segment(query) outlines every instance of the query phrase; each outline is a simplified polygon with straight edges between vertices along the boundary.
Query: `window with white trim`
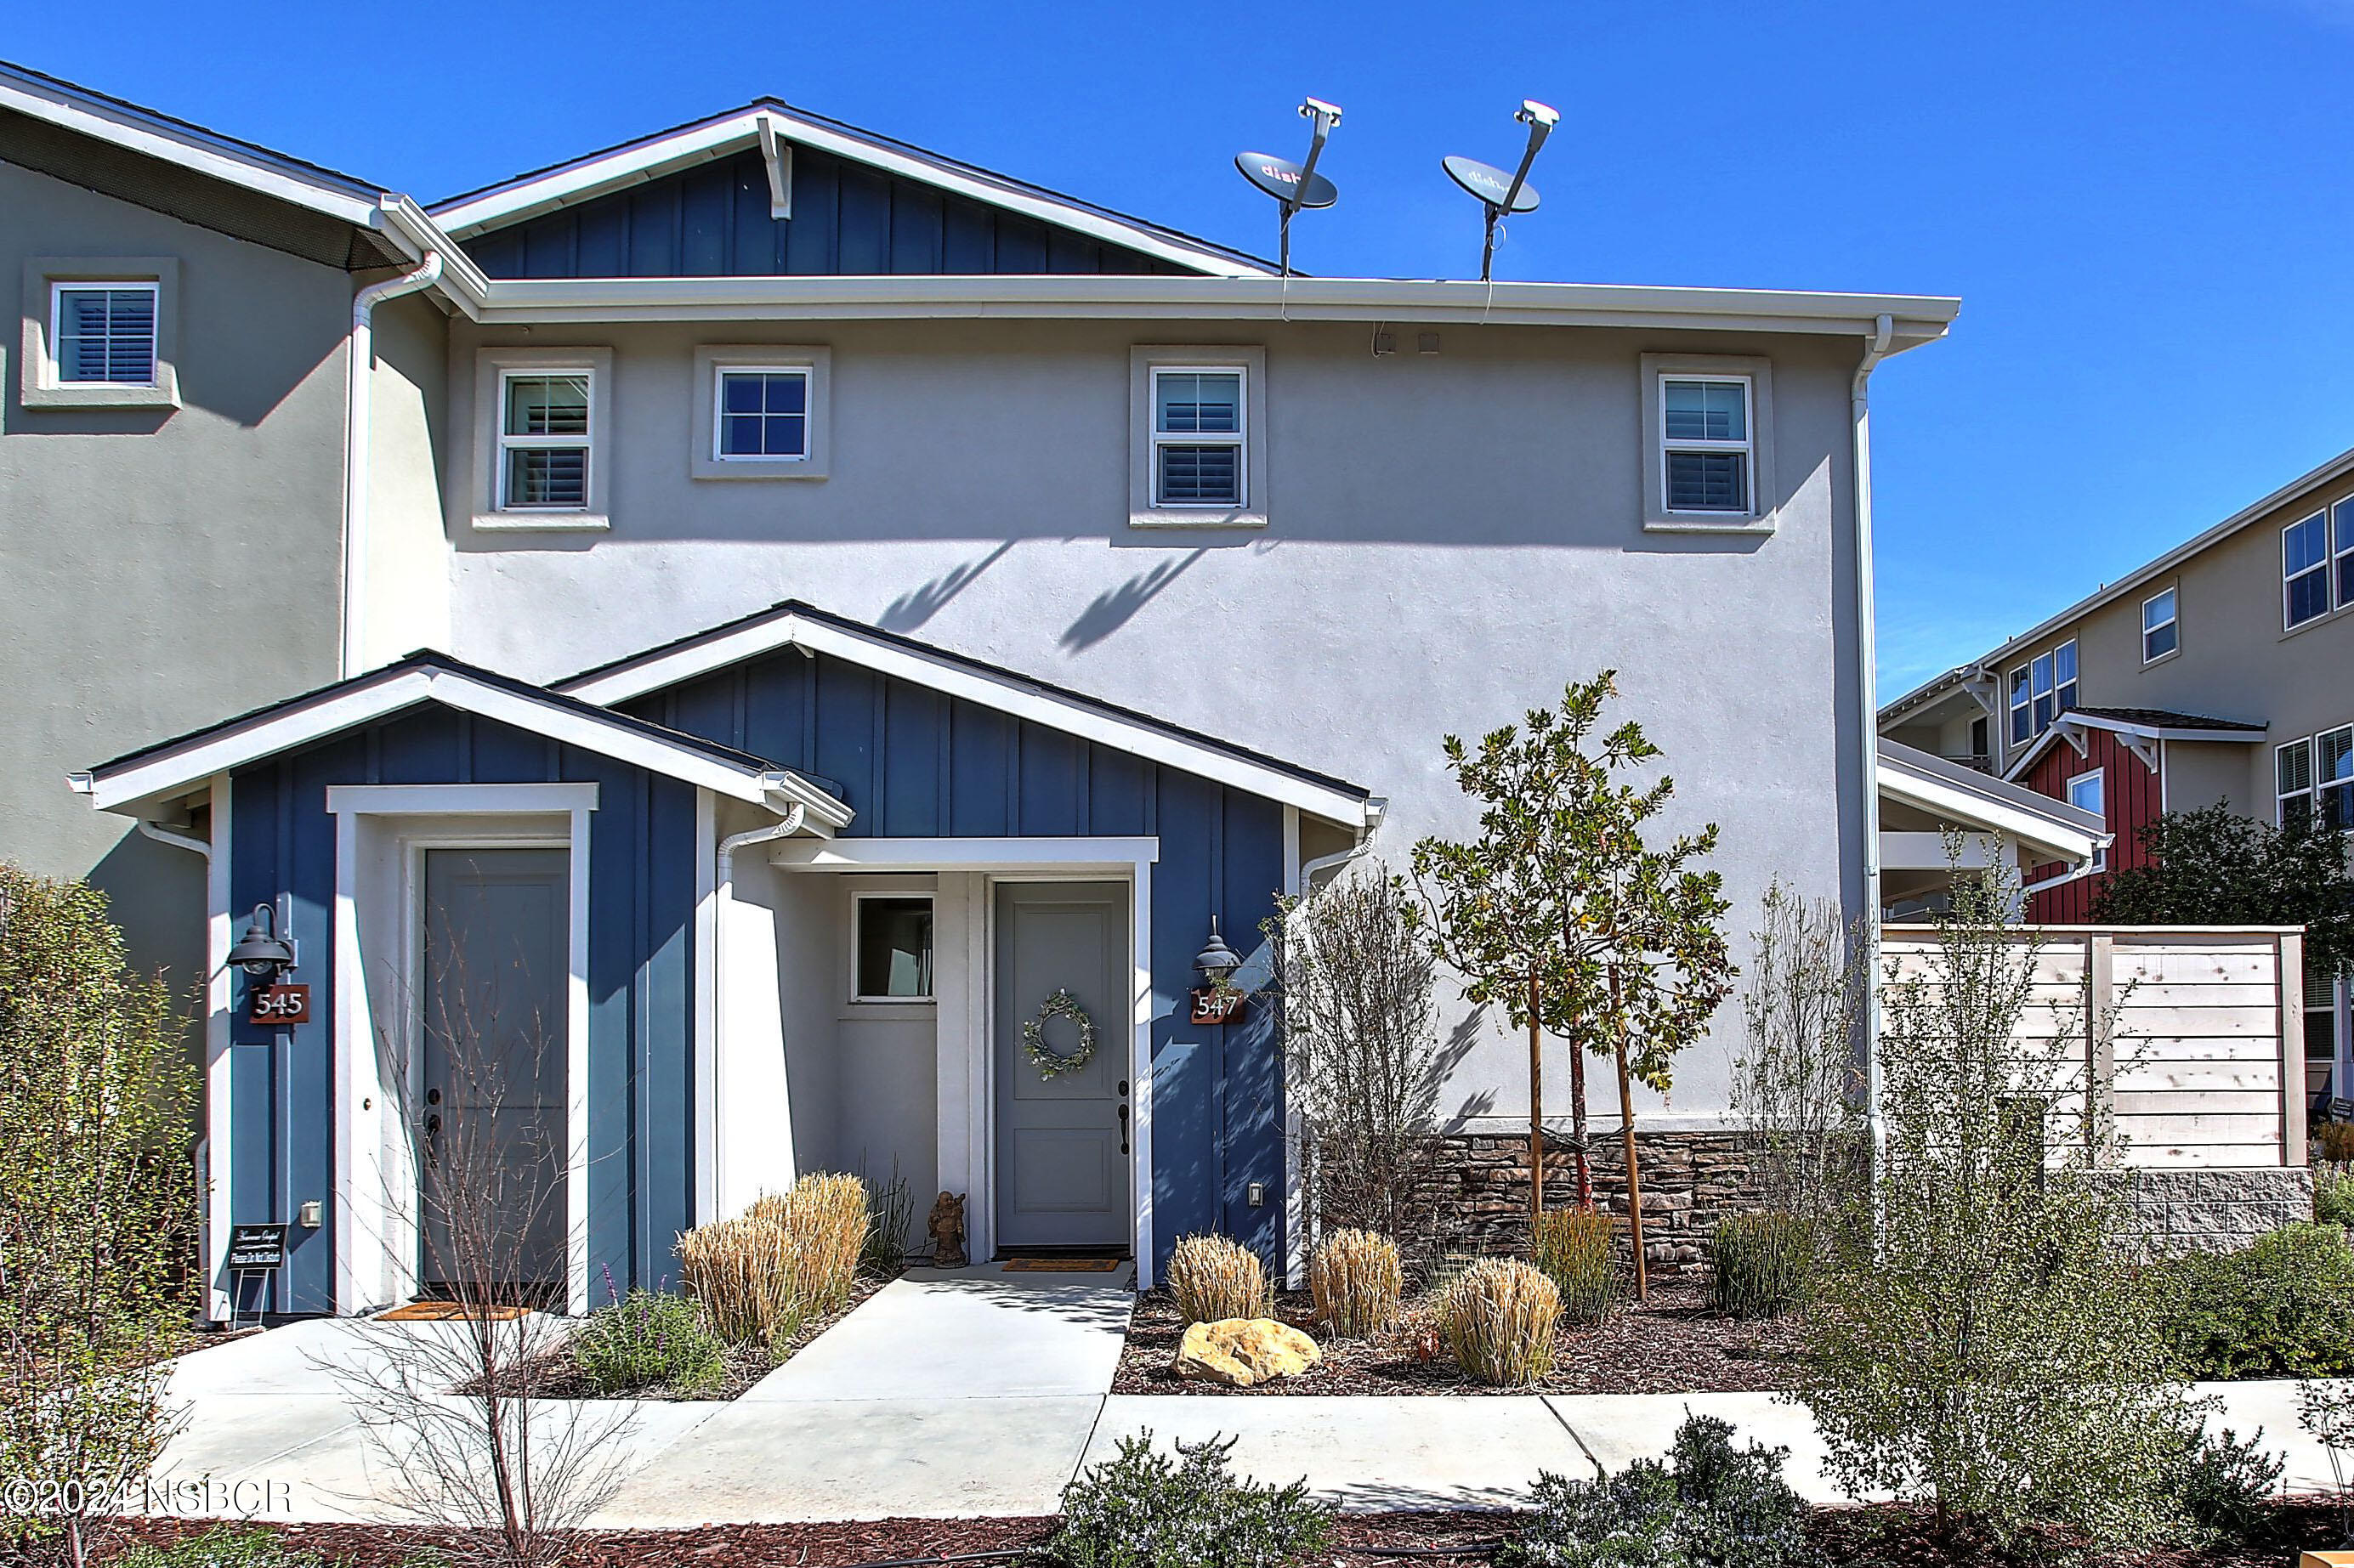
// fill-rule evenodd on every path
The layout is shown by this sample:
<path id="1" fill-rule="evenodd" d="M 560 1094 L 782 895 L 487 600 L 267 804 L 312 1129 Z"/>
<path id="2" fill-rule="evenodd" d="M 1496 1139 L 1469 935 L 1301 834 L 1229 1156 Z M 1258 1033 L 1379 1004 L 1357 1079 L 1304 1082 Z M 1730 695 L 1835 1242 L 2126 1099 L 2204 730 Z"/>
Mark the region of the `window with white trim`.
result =
<path id="1" fill-rule="evenodd" d="M 2174 653 L 2179 648 L 2178 589 L 2169 587 L 2143 601 L 2141 606 L 2142 653 L 2144 663 L 2150 663 Z"/>
<path id="2" fill-rule="evenodd" d="M 2067 804 L 2092 813 L 2106 821 L 2105 802 L 2105 769 L 2095 769 L 2069 778 L 2065 785 Z M 2106 850 L 2105 846 L 2094 853 L 2094 870 L 2102 870 L 2106 868 Z"/>
<path id="3" fill-rule="evenodd" d="M 2337 605 L 2341 608 L 2354 603 L 2354 496 L 2337 503 L 2332 509 L 2332 527 L 2334 549 L 2334 582 Z"/>
<path id="4" fill-rule="evenodd" d="M 499 381 L 500 408 L 497 509 L 505 512 L 591 512 L 592 445 L 597 438 L 591 417 L 594 370 L 578 367 L 503 369 Z"/>
<path id="5" fill-rule="evenodd" d="M 924 1001 L 933 998 L 933 900 L 928 896 L 860 895 L 854 898 L 854 996 L 858 1001 L 896 1002 Z"/>
<path id="6" fill-rule="evenodd" d="M 2322 511 L 2287 525 L 2282 532 L 2282 558 L 2285 628 L 2293 629 L 2329 612 L 2332 607 L 2327 512 Z"/>
<path id="7" fill-rule="evenodd" d="M 2057 718 L 2078 703 L 2078 644 L 2073 638 L 2012 669 L 2009 684 L 2009 740 L 2015 748 L 2047 732 Z"/>
<path id="8" fill-rule="evenodd" d="M 2283 829 L 2316 822 L 2340 830 L 2354 829 L 2354 726 L 2349 725 L 2276 747 L 2277 822 Z"/>
<path id="9" fill-rule="evenodd" d="M 2014 747 L 2031 740 L 2036 733 L 2032 719 L 2030 668 L 2023 665 L 2011 671 L 2009 686 L 2009 741 Z"/>
<path id="10" fill-rule="evenodd" d="M 715 368 L 716 417 L 712 457 L 717 461 L 799 462 L 810 458 L 810 397 L 811 373 L 807 366 L 740 366 L 722 365 Z"/>
<path id="11" fill-rule="evenodd" d="M 51 284 L 50 342 L 56 385 L 152 388 L 157 384 L 160 287 L 156 281 L 58 281 Z"/>
<path id="12" fill-rule="evenodd" d="M 1240 366 L 1155 366 L 1150 368 L 1151 504 L 1157 508 L 1211 508 L 1227 512 L 1247 506 L 1247 370 Z"/>
<path id="13" fill-rule="evenodd" d="M 1664 376 L 1659 380 L 1662 492 L 1668 512 L 1747 514 L 1755 510 L 1750 378 L 1745 376 Z"/>

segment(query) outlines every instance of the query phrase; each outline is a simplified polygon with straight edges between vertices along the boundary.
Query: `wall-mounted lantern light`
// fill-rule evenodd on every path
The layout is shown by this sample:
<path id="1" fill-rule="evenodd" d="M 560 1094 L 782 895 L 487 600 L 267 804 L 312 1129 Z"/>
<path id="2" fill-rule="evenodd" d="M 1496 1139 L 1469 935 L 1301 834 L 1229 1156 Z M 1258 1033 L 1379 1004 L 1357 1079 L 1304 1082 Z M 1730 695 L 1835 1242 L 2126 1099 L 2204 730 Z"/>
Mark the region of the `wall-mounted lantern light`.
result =
<path id="1" fill-rule="evenodd" d="M 292 947 L 277 934 L 273 908 L 266 902 L 255 906 L 248 927 L 228 956 L 227 963 L 238 967 L 257 984 L 274 984 L 296 963 Z"/>
<path id="2" fill-rule="evenodd" d="M 1196 965 L 1214 986 L 1225 985 L 1243 962 L 1243 959 L 1225 943 L 1219 933 L 1217 916 L 1211 916 L 1212 928 L 1208 943 L 1195 959 Z"/>

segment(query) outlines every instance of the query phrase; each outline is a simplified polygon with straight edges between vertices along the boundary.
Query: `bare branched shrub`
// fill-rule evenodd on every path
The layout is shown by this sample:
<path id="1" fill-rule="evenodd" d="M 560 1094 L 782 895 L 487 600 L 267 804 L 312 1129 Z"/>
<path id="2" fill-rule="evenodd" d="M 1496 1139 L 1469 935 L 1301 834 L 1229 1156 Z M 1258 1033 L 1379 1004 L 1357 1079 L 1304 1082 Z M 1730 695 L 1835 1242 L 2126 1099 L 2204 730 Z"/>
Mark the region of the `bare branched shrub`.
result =
<path id="1" fill-rule="evenodd" d="M 1797 1216 L 1821 1225 L 1851 1199 L 1863 1172 L 1860 1033 L 1868 971 L 1858 929 L 1846 924 L 1830 900 L 1806 901 L 1777 881 L 1766 893 L 1743 1006 L 1748 1038 L 1735 1060 L 1731 1104 L 1754 1138 L 1755 1176 L 1766 1210 Z"/>
<path id="2" fill-rule="evenodd" d="M 1166 1282 L 1185 1324 L 1266 1317 L 1271 1309 L 1272 1298 L 1263 1265 L 1256 1253 L 1227 1237 L 1206 1234 L 1182 1236 L 1174 1247 L 1166 1273 Z"/>
<path id="3" fill-rule="evenodd" d="M 1408 917 L 1410 898 L 1400 879 L 1371 869 L 1345 876 L 1306 898 L 1286 900 L 1267 927 L 1284 1011 L 1287 1078 L 1300 1116 L 1301 1160 L 1315 1224 L 1369 1231 L 1393 1238 L 1412 1263 L 1426 1264 L 1438 1253 L 1445 1207 L 1418 1200 L 1417 1191 L 1437 1158 L 1433 1124 L 1439 1078 L 1431 951 Z"/>
<path id="4" fill-rule="evenodd" d="M 135 1492 L 175 1427 L 164 1404 L 163 1351 L 185 1332 L 191 1305 L 176 1286 L 194 1223 L 193 1175 L 182 1151 L 194 1094 L 163 983 L 133 973 L 101 895 L 79 883 L 49 882 L 0 863 L 0 1489 L 8 1502 L 0 1551 L 46 1537 L 78 1566 L 125 1489 Z"/>

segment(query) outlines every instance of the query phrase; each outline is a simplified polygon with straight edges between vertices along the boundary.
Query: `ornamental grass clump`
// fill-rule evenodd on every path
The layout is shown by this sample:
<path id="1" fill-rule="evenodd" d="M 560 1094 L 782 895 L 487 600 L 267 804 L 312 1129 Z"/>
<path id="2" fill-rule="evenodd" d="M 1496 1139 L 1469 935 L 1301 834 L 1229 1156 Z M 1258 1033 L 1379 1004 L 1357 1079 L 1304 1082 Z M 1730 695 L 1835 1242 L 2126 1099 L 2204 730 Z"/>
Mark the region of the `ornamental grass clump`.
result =
<path id="1" fill-rule="evenodd" d="M 705 1322 L 695 1300 L 638 1287 L 588 1314 L 570 1340 L 569 1349 L 576 1366 L 601 1394 L 617 1395 L 659 1387 L 682 1395 L 700 1394 L 717 1387 L 726 1379 L 725 1344 Z"/>
<path id="2" fill-rule="evenodd" d="M 1388 1238 L 1363 1230 L 1346 1229 L 1334 1232 L 1317 1247 L 1310 1265 L 1310 1287 L 1318 1317 L 1338 1339 L 1373 1339 L 1396 1321 L 1403 1294 L 1403 1271 L 1398 1249 Z"/>
<path id="3" fill-rule="evenodd" d="M 758 1342 L 775 1347 L 792 1340 L 810 1319 L 841 1308 L 851 1295 L 868 1224 L 866 1189 L 856 1178 L 844 1175 L 811 1175 L 783 1193 L 763 1195 L 742 1215 L 696 1227 L 679 1237 L 683 1283 L 699 1302 L 715 1330 L 731 1342 Z"/>
<path id="4" fill-rule="evenodd" d="M 1322 1555 L 1334 1525 L 1331 1510 L 1309 1499 L 1304 1479 L 1278 1488 L 1232 1476 L 1232 1436 L 1194 1445 L 1178 1441 L 1174 1457 L 1154 1450 L 1150 1431 L 1119 1439 L 1118 1457 L 1093 1466 L 1066 1488 L 1062 1499 L 1063 1522 L 1044 1550 L 1044 1558 L 1066 1568 L 1277 1568 Z"/>
<path id="5" fill-rule="evenodd" d="M 1802 1216 L 1779 1212 L 1733 1215 L 1721 1221 L 1712 1240 L 1712 1302 L 1718 1309 L 1738 1319 L 1763 1319 L 1785 1315 L 1804 1305 L 1816 1264 L 1817 1233 L 1815 1226 Z"/>
<path id="6" fill-rule="evenodd" d="M 1440 1300 L 1439 1318 L 1443 1339 L 1460 1367 L 1476 1378 L 1493 1386 L 1522 1387 L 1544 1377 L 1553 1366 L 1554 1331 L 1561 1314 L 1560 1296 L 1552 1281 L 1543 1272 L 1515 1259 L 1482 1259 L 1463 1271 L 1447 1287 Z"/>
<path id="7" fill-rule="evenodd" d="M 1272 1311 L 1272 1297 L 1262 1263 L 1254 1252 L 1225 1236 L 1204 1234 L 1185 1236 L 1177 1243 L 1168 1267 L 1168 1284 L 1184 1324 L 1266 1317 Z"/>
<path id="8" fill-rule="evenodd" d="M 2317 1223 L 2338 1225 L 2343 1228 L 2354 1228 L 2354 1166 L 2324 1163 L 2314 1168 L 2315 1194 L 2314 1217 Z"/>
<path id="9" fill-rule="evenodd" d="M 1577 1325 L 1598 1323 L 1607 1317 L 1618 1302 L 1619 1286 L 1614 1254 L 1614 1224 L 1609 1215 L 1587 1209 L 1562 1208 L 1543 1211 L 1533 1226 L 1532 1250 L 1534 1266 L 1553 1283 L 1564 1318 Z"/>

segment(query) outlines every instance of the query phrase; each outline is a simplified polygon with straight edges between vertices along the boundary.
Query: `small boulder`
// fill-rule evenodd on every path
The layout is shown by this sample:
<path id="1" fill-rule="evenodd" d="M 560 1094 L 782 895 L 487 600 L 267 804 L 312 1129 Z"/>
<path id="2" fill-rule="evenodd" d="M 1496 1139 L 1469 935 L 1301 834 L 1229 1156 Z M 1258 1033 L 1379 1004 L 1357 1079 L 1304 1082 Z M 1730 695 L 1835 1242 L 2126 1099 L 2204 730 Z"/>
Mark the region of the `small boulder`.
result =
<path id="1" fill-rule="evenodd" d="M 1246 1387 L 1299 1373 L 1320 1360 L 1320 1349 L 1306 1333 L 1274 1319 L 1261 1318 L 1193 1323 L 1185 1330 L 1173 1364 L 1179 1378 L 1205 1381 L 1234 1387 Z"/>

